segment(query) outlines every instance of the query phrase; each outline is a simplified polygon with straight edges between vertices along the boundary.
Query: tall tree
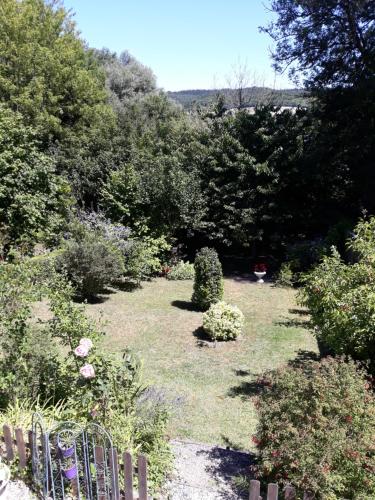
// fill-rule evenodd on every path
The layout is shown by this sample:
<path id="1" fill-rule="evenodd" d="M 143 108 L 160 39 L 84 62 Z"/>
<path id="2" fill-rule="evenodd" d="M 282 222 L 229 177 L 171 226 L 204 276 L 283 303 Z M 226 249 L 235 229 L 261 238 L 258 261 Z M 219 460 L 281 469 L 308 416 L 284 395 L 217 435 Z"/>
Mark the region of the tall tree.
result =
<path id="1" fill-rule="evenodd" d="M 288 68 L 291 78 L 298 78 L 298 73 L 302 74 L 307 85 L 314 88 L 344 86 L 349 86 L 374 78 L 375 68 L 375 5 L 373 0 L 271 0 L 271 10 L 277 15 L 277 19 L 262 29 L 272 37 L 276 43 L 273 55 L 275 67 L 278 71 Z"/>
<path id="2" fill-rule="evenodd" d="M 55 161 L 40 150 L 36 132 L 32 127 L 24 125 L 22 116 L 5 107 L 0 104 L 0 225 L 8 233 L 7 244 L 26 244 L 31 246 L 41 237 L 48 238 L 58 231 L 64 221 L 65 216 L 71 202 L 70 195 L 70 188 L 66 180 L 56 174 Z"/>
<path id="3" fill-rule="evenodd" d="M 63 137 L 67 128 L 75 127 L 79 129 L 90 126 L 96 110 L 100 113 L 106 100 L 106 94 L 104 86 L 104 74 L 99 69 L 96 60 L 85 50 L 85 46 L 79 36 L 71 16 L 63 7 L 59 0 L 1 0 L 0 8 L 0 102 L 6 103 L 12 109 L 21 113 L 27 123 L 39 129 L 46 141 Z"/>

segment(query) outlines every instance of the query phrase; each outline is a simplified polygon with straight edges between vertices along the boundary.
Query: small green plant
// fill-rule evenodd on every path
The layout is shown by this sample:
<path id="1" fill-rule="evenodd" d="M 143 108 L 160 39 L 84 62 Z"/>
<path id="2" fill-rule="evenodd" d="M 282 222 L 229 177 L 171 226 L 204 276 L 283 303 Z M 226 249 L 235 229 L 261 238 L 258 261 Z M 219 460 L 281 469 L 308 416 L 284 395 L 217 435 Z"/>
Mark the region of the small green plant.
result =
<path id="1" fill-rule="evenodd" d="M 192 302 L 199 308 L 206 311 L 210 306 L 212 304 L 219 301 L 223 298 L 223 280 L 222 267 L 218 257 L 217 253 L 214 249 L 205 247 L 200 250 L 197 254 L 194 264 L 195 273 L 194 290 L 192 298 Z"/>
<path id="2" fill-rule="evenodd" d="M 366 499 L 375 498 L 375 477 L 373 473 L 375 466 L 373 439 L 375 435 L 375 397 L 365 371 L 360 368 L 352 361 L 342 359 L 327 358 L 322 361 L 313 361 L 305 362 L 299 366 L 291 366 L 267 374 L 258 381 L 263 390 L 256 404 L 259 412 L 259 423 L 257 433 L 252 440 L 258 448 L 260 458 L 258 472 L 265 481 L 276 481 L 283 484 L 292 483 L 301 493 L 308 490 L 315 494 L 314 498 L 335 500 L 348 499 Z"/>
<path id="3" fill-rule="evenodd" d="M 166 273 L 166 278 L 169 280 L 187 280 L 194 279 L 195 272 L 194 269 L 194 265 L 188 262 L 179 261 L 176 265 L 170 268 L 169 272 Z"/>
<path id="4" fill-rule="evenodd" d="M 290 262 L 285 262 L 281 264 L 280 268 L 275 280 L 275 285 L 279 287 L 292 287 L 294 282 L 294 277 L 292 269 L 292 266 Z"/>
<path id="5" fill-rule="evenodd" d="M 244 315 L 237 306 L 230 305 L 223 301 L 220 301 L 211 305 L 208 311 L 203 314 L 203 327 L 206 333 L 214 340 L 235 340 L 242 331 L 244 324 Z"/>

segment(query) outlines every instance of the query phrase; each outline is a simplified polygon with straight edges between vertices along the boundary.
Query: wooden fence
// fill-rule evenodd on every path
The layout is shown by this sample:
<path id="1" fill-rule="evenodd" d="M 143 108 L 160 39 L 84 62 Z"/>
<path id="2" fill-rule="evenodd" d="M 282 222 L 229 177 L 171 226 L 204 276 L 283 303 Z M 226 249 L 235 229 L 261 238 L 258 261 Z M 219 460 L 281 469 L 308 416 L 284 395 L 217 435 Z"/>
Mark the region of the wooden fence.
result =
<path id="1" fill-rule="evenodd" d="M 145 455 L 139 455 L 136 465 L 133 462 L 133 458 L 131 454 L 125 451 L 120 458 L 116 449 L 112 448 L 109 454 L 113 468 L 115 472 L 111 479 L 111 489 L 114 493 L 112 498 L 117 498 L 121 500 L 147 500 L 148 496 L 147 492 L 148 488 L 147 483 L 147 461 Z M 21 472 L 31 463 L 32 431 L 28 431 L 27 440 L 25 440 L 23 432 L 20 428 L 15 429 L 13 435 L 11 427 L 3 425 L 3 434 L 0 438 L 4 444 L 1 448 L 1 453 L 7 462 L 11 462 L 18 458 L 18 466 Z M 101 463 L 104 463 L 104 451 L 102 447 L 96 445 L 95 450 L 95 458 L 100 470 Z M 124 491 L 120 490 L 119 484 L 120 474 L 123 475 L 125 487 Z M 134 474 L 136 473 L 138 477 L 138 492 L 134 492 Z M 99 485 L 105 481 L 105 477 L 98 473 L 97 481 Z M 99 495 L 98 500 L 108 500 L 105 495 Z M 74 481 L 72 485 L 74 491 Z M 104 489 L 99 487 L 99 490 Z"/>
<path id="2" fill-rule="evenodd" d="M 279 488 L 277 484 L 268 484 L 266 496 L 262 497 L 261 494 L 260 482 L 256 480 L 251 480 L 250 483 L 249 500 L 279 500 Z M 286 486 L 283 491 L 283 498 L 286 500 L 296 500 L 296 492 L 294 488 L 290 486 Z M 312 500 L 315 498 L 313 494 L 309 492 L 305 492 L 302 500 Z"/>
<path id="3" fill-rule="evenodd" d="M 147 461 L 145 455 L 139 455 L 136 466 L 133 463 L 133 459 L 131 454 L 125 451 L 120 458 L 115 448 L 112 448 L 109 454 L 111 458 L 111 465 L 115 473 L 111 479 L 111 491 L 116 493 L 112 496 L 121 500 L 148 500 L 147 471 Z M 1 453 L 8 462 L 11 462 L 18 458 L 18 466 L 21 471 L 27 467 L 31 460 L 32 436 L 32 432 L 28 431 L 27 440 L 24 439 L 23 431 L 19 428 L 15 429 L 13 435 L 12 430 L 9 426 L 3 425 L 3 434 L 0 439 L 4 444 L 1 448 Z M 279 500 L 279 488 L 277 484 L 268 484 L 266 496 L 261 496 L 261 486 L 259 481 L 255 480 L 250 480 L 249 500 Z M 296 493 L 294 487 L 286 486 L 282 493 L 284 500 L 296 500 Z M 95 446 L 95 457 L 100 471 L 100 464 L 104 462 L 104 451 L 102 447 Z M 138 492 L 134 492 L 134 476 L 135 472 L 138 476 Z M 120 474 L 123 475 L 125 487 L 123 491 L 119 487 Z M 313 500 L 314 496 L 310 493 L 306 492 L 302 500 Z M 105 478 L 98 473 L 98 483 L 105 481 Z M 105 495 L 101 495 L 97 500 L 108 500 Z"/>

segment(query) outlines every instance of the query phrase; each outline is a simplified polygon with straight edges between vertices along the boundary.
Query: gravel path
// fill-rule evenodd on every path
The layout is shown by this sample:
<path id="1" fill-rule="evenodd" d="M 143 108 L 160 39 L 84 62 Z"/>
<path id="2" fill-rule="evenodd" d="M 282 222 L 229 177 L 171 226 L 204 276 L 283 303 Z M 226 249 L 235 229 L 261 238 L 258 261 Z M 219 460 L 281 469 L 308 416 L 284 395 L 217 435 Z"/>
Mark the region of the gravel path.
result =
<path id="1" fill-rule="evenodd" d="M 1 500 L 36 500 L 37 498 L 25 484 L 21 481 L 10 481 L 7 486 L 5 491 L 1 497 Z"/>
<path id="2" fill-rule="evenodd" d="M 174 464 L 175 468 L 166 486 L 162 499 L 175 500 L 234 500 L 248 497 L 248 493 L 243 496 L 236 490 L 232 480 L 233 476 L 248 475 L 252 457 L 247 453 L 235 451 L 215 446 L 211 446 L 193 442 L 176 440 L 171 443 L 175 458 Z"/>

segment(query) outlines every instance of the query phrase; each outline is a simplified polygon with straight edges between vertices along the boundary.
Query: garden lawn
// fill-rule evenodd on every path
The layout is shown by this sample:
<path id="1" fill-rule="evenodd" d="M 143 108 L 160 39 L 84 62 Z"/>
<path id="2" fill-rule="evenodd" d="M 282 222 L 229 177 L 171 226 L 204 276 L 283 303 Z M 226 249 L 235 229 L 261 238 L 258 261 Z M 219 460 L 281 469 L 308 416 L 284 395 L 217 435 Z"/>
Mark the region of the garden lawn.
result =
<path id="1" fill-rule="evenodd" d="M 316 341 L 306 328 L 307 316 L 296 306 L 294 290 L 277 288 L 269 284 L 259 285 L 246 278 L 225 279 L 225 300 L 240 307 L 245 316 L 245 327 L 242 337 L 236 341 L 216 344 L 216 348 L 201 340 L 202 313 L 193 311 L 190 303 L 193 281 L 170 281 L 160 278 L 143 284 L 143 288 L 131 292 L 119 291 L 102 297 L 104 302 L 86 305 L 88 313 L 97 319 L 102 316 L 106 333 L 105 343 L 112 351 L 119 352 L 128 346 L 138 354 L 144 361 L 143 373 L 145 381 L 167 389 L 174 395 L 183 396 L 185 403 L 173 417 L 170 428 L 170 436 L 184 438 L 207 443 L 226 445 L 241 449 L 250 449 L 251 437 L 257 422 L 254 400 L 257 390 L 255 379 L 266 370 L 278 367 L 295 358 L 299 350 L 317 351 Z"/>

